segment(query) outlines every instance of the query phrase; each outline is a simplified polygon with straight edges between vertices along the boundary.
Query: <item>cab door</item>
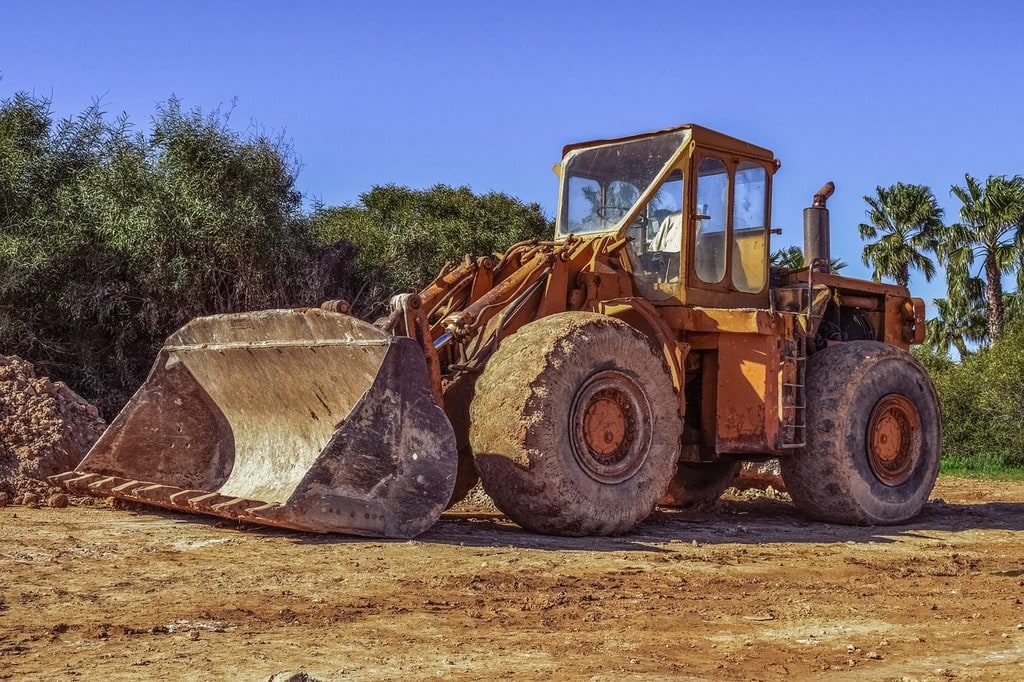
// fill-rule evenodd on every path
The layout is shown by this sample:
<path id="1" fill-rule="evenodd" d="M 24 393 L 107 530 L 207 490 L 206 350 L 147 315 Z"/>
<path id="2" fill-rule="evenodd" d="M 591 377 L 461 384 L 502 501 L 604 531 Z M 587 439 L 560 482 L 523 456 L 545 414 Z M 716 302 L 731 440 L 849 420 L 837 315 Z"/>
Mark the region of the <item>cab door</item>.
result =
<path id="1" fill-rule="evenodd" d="M 688 289 L 684 298 L 688 303 L 721 307 L 766 307 L 768 295 L 768 228 L 771 173 L 762 163 L 710 150 L 699 150 L 693 159 L 691 198 L 692 212 L 689 216 L 688 236 L 689 254 L 686 282 Z"/>

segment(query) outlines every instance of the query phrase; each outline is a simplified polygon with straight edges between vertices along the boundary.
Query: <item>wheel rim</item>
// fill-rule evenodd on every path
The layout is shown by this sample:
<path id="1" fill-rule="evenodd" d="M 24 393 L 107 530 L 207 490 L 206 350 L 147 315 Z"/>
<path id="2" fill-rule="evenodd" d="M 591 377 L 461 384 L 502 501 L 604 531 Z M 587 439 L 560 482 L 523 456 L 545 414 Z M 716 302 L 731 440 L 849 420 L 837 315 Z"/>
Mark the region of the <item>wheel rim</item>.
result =
<path id="1" fill-rule="evenodd" d="M 612 484 L 627 480 L 640 470 L 647 458 L 652 438 L 652 409 L 641 386 L 632 378 L 618 371 L 610 370 L 593 374 L 577 391 L 570 411 L 571 445 L 575 457 L 584 472 L 598 482 Z"/>
<path id="2" fill-rule="evenodd" d="M 909 479 L 920 456 L 922 424 L 920 415 L 914 403 L 903 395 L 889 394 L 878 401 L 872 411 L 867 429 L 868 464 L 879 481 L 889 486 L 898 486 Z"/>

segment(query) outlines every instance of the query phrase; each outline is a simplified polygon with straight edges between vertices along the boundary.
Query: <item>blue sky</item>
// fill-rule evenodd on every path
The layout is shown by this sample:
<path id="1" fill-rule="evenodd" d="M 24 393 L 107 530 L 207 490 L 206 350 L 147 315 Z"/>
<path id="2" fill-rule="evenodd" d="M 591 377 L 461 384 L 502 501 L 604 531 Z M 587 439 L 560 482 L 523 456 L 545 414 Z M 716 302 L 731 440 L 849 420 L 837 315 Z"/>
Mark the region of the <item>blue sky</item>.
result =
<path id="1" fill-rule="evenodd" d="M 838 185 L 831 203 L 833 255 L 850 263 L 847 274 L 866 277 L 856 225 L 864 220 L 864 195 L 897 181 L 930 185 L 953 222 L 959 207 L 948 191 L 967 174 L 1024 174 L 1024 40 L 1024 3 L 1004 1 L 712 2 L 603 2 L 599 1 L 421 2 L 141 2 L 131 2 L 51 2 L 7 4 L 3 10 L 5 28 L 0 47 L 0 99 L 22 90 L 51 98 L 57 116 L 75 115 L 96 99 L 111 116 L 123 113 L 143 129 L 159 103 L 176 94 L 186 107 L 233 109 L 232 126 L 284 133 L 303 163 L 297 186 L 307 197 L 335 205 L 353 202 L 375 184 L 396 183 L 422 189 L 440 183 L 506 192 L 554 213 L 558 185 L 550 167 L 566 143 L 624 135 L 693 121 L 772 149 L 783 165 L 775 180 L 774 225 L 784 229 L 774 245 L 801 244 L 801 211 L 826 179 Z M 910 287 L 925 299 L 945 295 L 943 282 L 928 284 L 915 272 Z"/>

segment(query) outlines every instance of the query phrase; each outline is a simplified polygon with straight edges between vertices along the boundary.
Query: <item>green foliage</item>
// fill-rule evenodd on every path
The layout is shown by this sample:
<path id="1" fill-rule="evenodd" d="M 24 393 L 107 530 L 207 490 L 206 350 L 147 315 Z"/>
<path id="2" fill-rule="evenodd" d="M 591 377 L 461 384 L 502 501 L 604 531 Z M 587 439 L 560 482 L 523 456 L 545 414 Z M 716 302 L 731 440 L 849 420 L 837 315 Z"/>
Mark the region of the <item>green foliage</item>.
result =
<path id="1" fill-rule="evenodd" d="M 955 365 L 947 352 L 943 352 L 937 351 L 927 345 L 911 346 L 911 353 L 925 368 L 933 378 L 937 375 L 951 370 Z"/>
<path id="2" fill-rule="evenodd" d="M 158 109 L 149 134 L 134 133 L 124 118 L 110 123 L 95 104 L 76 118 L 54 122 L 47 100 L 20 94 L 0 103 L 0 332 L 0 352 L 20 355 L 39 365 L 42 372 L 69 382 L 78 390 L 109 405 L 120 403 L 138 386 L 164 337 L 187 320 L 198 315 L 282 305 L 302 298 L 308 278 L 303 269 L 315 245 L 299 215 L 301 195 L 294 190 L 294 163 L 282 143 L 259 135 L 243 136 L 229 129 L 227 116 L 183 110 L 174 98 Z"/>
<path id="3" fill-rule="evenodd" d="M 527 205 L 499 192 L 476 196 L 469 189 L 438 186 L 421 192 L 394 186 L 376 187 L 362 196 L 360 205 L 302 212 L 294 158 L 282 140 L 255 133 L 241 134 L 230 127 L 230 113 L 187 111 L 173 98 L 156 109 L 148 132 L 136 132 L 125 118 L 110 121 L 96 104 L 76 117 L 55 122 L 47 99 L 18 94 L 0 102 L 0 353 L 21 355 L 52 378 L 64 380 L 112 415 L 140 385 L 165 337 L 190 319 L 204 315 L 298 305 L 316 305 L 328 298 L 348 298 L 367 316 L 383 313 L 392 294 L 423 289 L 449 260 L 501 250 L 520 240 L 548 237 L 554 229 L 536 204 Z"/>
<path id="4" fill-rule="evenodd" d="M 861 239 L 878 239 L 864 247 L 862 259 L 864 264 L 873 266 L 873 279 L 878 282 L 887 277 L 902 286 L 908 286 L 911 269 L 920 270 L 928 281 L 935 275 L 935 264 L 926 254 L 935 251 L 939 233 L 943 227 L 942 218 L 943 212 L 931 190 L 927 186 L 899 183 L 888 187 L 876 186 L 876 197 L 864 196 L 869 208 L 867 212 L 869 223 L 859 224 Z"/>
<path id="5" fill-rule="evenodd" d="M 992 339 L 999 338 L 1004 324 L 1003 290 L 1002 279 L 1005 274 L 1018 270 L 1018 277 L 1024 276 L 1024 271 L 1019 267 L 1024 257 L 1022 249 L 1021 228 L 1024 223 L 1024 177 L 989 176 L 983 185 L 967 173 L 964 187 L 954 185 L 950 191 L 961 203 L 960 222 L 949 226 L 943 233 L 938 251 L 941 260 L 948 268 L 949 295 L 951 300 L 969 301 L 975 297 L 983 301 L 987 317 L 988 333 Z M 981 261 L 979 272 L 972 271 L 977 260 Z"/>
<path id="6" fill-rule="evenodd" d="M 956 364 L 927 350 L 915 348 L 915 354 L 929 369 L 940 397 L 944 420 L 944 456 L 951 470 L 985 472 L 1000 468 L 1024 468 L 1024 440 L 1020 436 L 1021 426 L 1024 422 L 1024 384 L 1019 380 L 1024 374 L 1024 324 L 1011 324 L 1000 338 Z"/>
<path id="7" fill-rule="evenodd" d="M 926 330 L 925 345 L 935 352 L 945 355 L 955 348 L 961 358 L 970 353 L 969 344 L 977 345 L 988 341 L 988 326 L 979 294 L 970 299 L 965 297 L 941 298 L 932 300 L 938 311 L 937 316 L 926 321 Z"/>
<path id="8" fill-rule="evenodd" d="M 467 187 L 455 188 L 439 185 L 423 191 L 387 184 L 360 195 L 359 205 L 321 209 L 311 219 L 312 229 L 326 249 L 338 255 L 347 254 L 353 261 L 347 273 L 330 268 L 339 275 L 328 281 L 326 290 L 351 302 L 358 314 L 368 317 L 385 314 L 390 296 L 397 293 L 420 290 L 432 281 L 446 263 L 461 260 L 466 254 L 483 255 L 498 252 L 519 241 L 551 238 L 553 226 L 537 204 L 525 204 L 505 194 L 495 193 L 476 195 Z"/>
<path id="9" fill-rule="evenodd" d="M 787 269 L 798 269 L 807 267 L 802 249 L 801 247 L 791 245 L 771 252 L 770 257 L 770 265 Z M 829 269 L 832 274 L 837 274 L 848 265 L 840 259 L 834 258 L 829 260 Z"/>
<path id="10" fill-rule="evenodd" d="M 1003 480 L 1024 480 L 1024 467 L 1009 467 L 1004 464 L 1002 456 L 998 455 L 964 458 L 944 455 L 940 463 L 940 474 L 946 476 Z"/>

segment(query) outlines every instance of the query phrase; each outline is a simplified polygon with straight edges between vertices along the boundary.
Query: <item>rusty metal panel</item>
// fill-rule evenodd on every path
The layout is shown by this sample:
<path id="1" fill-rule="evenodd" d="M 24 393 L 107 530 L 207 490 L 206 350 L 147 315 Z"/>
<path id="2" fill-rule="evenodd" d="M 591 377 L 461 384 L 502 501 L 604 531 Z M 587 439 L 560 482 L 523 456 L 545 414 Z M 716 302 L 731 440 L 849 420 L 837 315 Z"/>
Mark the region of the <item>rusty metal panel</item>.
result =
<path id="1" fill-rule="evenodd" d="M 671 328 L 698 333 L 725 333 L 775 335 L 780 331 L 779 315 L 767 309 L 745 308 L 731 309 L 723 308 L 682 306 L 657 306 Z"/>
<path id="2" fill-rule="evenodd" d="M 779 418 L 778 410 L 780 373 L 778 341 L 776 337 L 747 333 L 743 334 L 723 334 L 719 340 L 717 388 L 717 416 L 716 449 L 718 453 L 773 453 L 778 438 Z"/>
<path id="3" fill-rule="evenodd" d="M 884 342 L 908 350 L 911 344 L 919 344 L 924 341 L 925 331 L 925 305 L 923 299 L 900 296 L 887 296 L 885 300 L 884 323 Z"/>
<path id="4" fill-rule="evenodd" d="M 865 294 L 899 296 L 910 297 L 907 289 L 898 285 L 857 279 L 836 274 L 816 272 L 810 275 L 806 268 L 788 273 L 785 280 L 787 284 L 807 283 L 810 276 L 815 284 L 821 284 L 835 289 L 841 294 Z"/>

